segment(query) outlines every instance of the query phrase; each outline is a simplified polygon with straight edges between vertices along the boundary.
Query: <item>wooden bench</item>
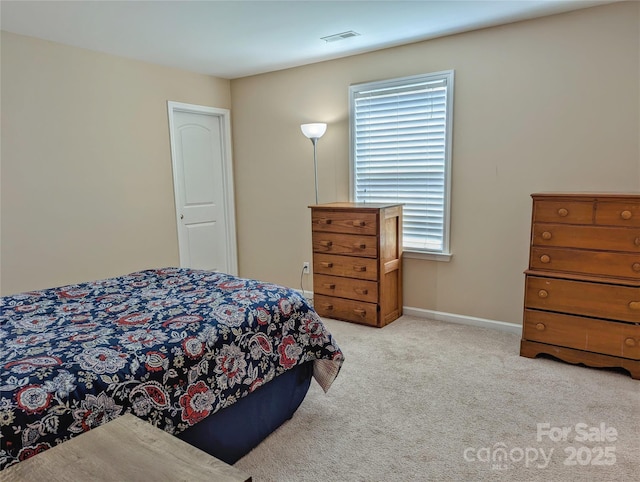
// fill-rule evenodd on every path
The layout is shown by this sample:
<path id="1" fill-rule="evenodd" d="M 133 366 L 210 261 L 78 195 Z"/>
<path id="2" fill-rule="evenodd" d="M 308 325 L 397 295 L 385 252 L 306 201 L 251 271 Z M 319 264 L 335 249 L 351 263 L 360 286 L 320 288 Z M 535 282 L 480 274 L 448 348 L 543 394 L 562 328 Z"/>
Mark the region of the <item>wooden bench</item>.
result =
<path id="1" fill-rule="evenodd" d="M 166 482 L 187 481 L 243 482 L 251 482 L 251 478 L 235 468 L 130 414 L 127 414 L 80 435 L 0 472 L 0 481 L 51 482 L 90 481 L 123 481 L 130 482 L 143 481 Z"/>

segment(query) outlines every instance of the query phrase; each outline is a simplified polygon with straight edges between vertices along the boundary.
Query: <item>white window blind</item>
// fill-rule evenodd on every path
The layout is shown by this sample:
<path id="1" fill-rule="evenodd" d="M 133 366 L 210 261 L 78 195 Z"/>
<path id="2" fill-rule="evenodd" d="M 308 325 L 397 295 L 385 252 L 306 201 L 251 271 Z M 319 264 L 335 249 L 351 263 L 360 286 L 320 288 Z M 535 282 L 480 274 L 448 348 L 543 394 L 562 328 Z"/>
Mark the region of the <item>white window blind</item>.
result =
<path id="1" fill-rule="evenodd" d="M 356 85 L 350 88 L 352 159 L 352 197 L 355 202 L 376 203 L 404 203 L 403 214 L 404 218 L 403 239 L 405 250 L 449 253 L 448 227 L 449 221 L 450 162 L 453 88 L 453 70 L 437 73 Z"/>

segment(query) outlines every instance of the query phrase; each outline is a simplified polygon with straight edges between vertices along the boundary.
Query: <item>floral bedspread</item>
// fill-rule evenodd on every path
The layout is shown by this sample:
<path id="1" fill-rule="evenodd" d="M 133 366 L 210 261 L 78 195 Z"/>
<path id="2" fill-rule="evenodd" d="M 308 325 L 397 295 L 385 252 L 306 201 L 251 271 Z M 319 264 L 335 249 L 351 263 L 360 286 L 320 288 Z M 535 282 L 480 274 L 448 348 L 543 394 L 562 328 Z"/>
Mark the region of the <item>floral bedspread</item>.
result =
<path id="1" fill-rule="evenodd" d="M 337 375 L 343 360 L 342 353 L 316 313 L 297 292 L 280 286 L 213 272 L 174 268 L 136 272 L 125 276 L 5 297 L 0 300 L 0 470 L 128 412 L 147 420 L 170 433 L 178 433 L 222 408 L 228 406 L 288 369 L 308 361 L 314 360 L 314 375 L 325 391 Z"/>

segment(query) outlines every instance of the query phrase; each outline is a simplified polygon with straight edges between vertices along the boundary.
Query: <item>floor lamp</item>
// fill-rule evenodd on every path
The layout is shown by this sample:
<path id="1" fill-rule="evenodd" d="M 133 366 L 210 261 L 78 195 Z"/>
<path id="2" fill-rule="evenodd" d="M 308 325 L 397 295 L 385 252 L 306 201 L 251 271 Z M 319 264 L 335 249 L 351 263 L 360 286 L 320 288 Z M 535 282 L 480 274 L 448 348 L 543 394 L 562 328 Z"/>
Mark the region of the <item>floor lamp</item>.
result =
<path id="1" fill-rule="evenodd" d="M 310 139 L 313 145 L 314 166 L 315 180 L 315 199 L 317 205 L 318 203 L 318 186 L 317 163 L 317 157 L 316 146 L 318 139 L 322 137 L 326 131 L 327 125 L 326 123 L 310 123 L 308 124 L 302 124 L 301 127 L 302 132 L 306 137 Z"/>

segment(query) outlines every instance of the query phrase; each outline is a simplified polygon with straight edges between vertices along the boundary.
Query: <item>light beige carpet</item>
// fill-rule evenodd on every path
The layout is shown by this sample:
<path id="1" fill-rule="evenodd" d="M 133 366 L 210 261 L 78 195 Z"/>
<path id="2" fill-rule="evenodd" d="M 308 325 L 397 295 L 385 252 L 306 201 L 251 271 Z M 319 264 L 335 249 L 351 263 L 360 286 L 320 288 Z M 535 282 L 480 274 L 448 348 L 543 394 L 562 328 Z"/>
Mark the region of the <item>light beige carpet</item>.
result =
<path id="1" fill-rule="evenodd" d="M 314 383 L 296 415 L 235 465 L 252 476 L 254 481 L 469 481 L 492 480 L 519 481 L 640 481 L 640 383 L 623 372 L 585 368 L 547 359 L 519 358 L 519 336 L 494 330 L 432 321 L 404 316 L 381 330 L 333 320 L 324 320 L 347 357 L 342 370 L 327 395 Z"/>

